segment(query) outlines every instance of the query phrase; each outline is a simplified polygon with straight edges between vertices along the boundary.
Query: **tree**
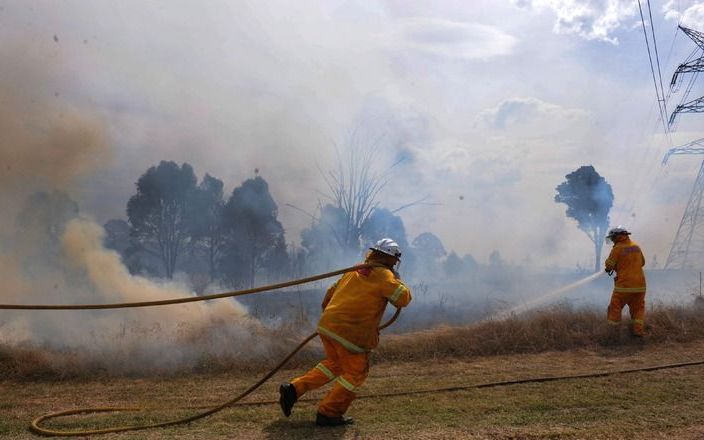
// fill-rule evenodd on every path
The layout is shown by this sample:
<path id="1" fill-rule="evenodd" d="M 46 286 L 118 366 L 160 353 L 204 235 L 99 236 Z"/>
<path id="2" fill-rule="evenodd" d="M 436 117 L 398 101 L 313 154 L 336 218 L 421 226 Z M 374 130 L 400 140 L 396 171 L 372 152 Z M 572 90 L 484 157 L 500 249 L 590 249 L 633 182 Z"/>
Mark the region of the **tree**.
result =
<path id="1" fill-rule="evenodd" d="M 216 279 L 217 262 L 223 252 L 224 244 L 224 238 L 223 215 L 225 203 L 223 199 L 223 181 L 206 174 L 196 189 L 193 198 L 192 241 L 194 246 L 202 247 L 208 264 L 209 275 L 211 280 Z"/>
<path id="2" fill-rule="evenodd" d="M 257 272 L 264 267 L 273 272 L 280 266 L 284 268 L 286 261 L 286 248 L 283 227 L 277 219 L 279 209 L 270 194 L 267 183 L 262 177 L 258 176 L 243 182 L 241 186 L 234 189 L 224 208 L 223 226 L 226 234 L 224 251 L 220 266 L 227 282 L 235 286 L 243 284 L 253 288 Z"/>
<path id="3" fill-rule="evenodd" d="M 427 275 L 434 276 L 438 269 L 438 265 L 441 258 L 445 257 L 447 253 L 440 239 L 432 233 L 428 232 L 424 232 L 419 235 L 412 241 L 412 245 L 410 250 L 411 258 L 411 270 L 415 277 L 425 276 Z"/>
<path id="4" fill-rule="evenodd" d="M 468 272 L 473 273 L 477 271 L 479 266 L 475 258 L 470 254 L 465 254 L 463 258 L 462 257 L 463 262 L 463 266 L 465 267 Z"/>
<path id="5" fill-rule="evenodd" d="M 129 199 L 127 206 L 127 214 L 131 229 L 131 235 L 145 252 L 152 254 L 161 260 L 167 278 L 173 277 L 178 257 L 190 237 L 192 230 L 193 207 L 192 202 L 196 187 L 196 177 L 191 166 L 185 163 L 180 167 L 174 162 L 161 161 L 158 166 L 149 168 L 137 181 L 137 193 Z"/>
<path id="6" fill-rule="evenodd" d="M 118 219 L 111 219 L 106 222 L 103 227 L 105 231 L 104 247 L 108 249 L 114 250 L 121 255 L 124 255 L 126 250 L 130 247 L 130 227 L 126 220 Z"/>
<path id="7" fill-rule="evenodd" d="M 314 271 L 326 270 L 336 265 L 345 263 L 352 259 L 358 257 L 358 252 L 350 250 L 344 243 L 344 239 L 347 222 L 347 216 L 344 210 L 331 204 L 326 204 L 320 210 L 320 215 L 314 218 L 310 227 L 305 229 L 301 232 L 301 245 L 305 250 L 308 269 Z"/>
<path id="8" fill-rule="evenodd" d="M 424 232 L 417 236 L 412 243 L 417 252 L 426 257 L 436 260 L 444 257 L 447 253 L 440 239 L 432 233 L 428 232 Z"/>
<path id="9" fill-rule="evenodd" d="M 498 250 L 493 250 L 489 255 L 489 263 L 484 273 L 483 280 L 490 288 L 493 292 L 500 295 L 504 295 L 510 292 L 513 284 L 512 277 L 506 276 L 506 263 Z"/>
<path id="10" fill-rule="evenodd" d="M 103 244 L 106 249 L 113 250 L 119 254 L 122 262 L 128 269 L 131 274 L 139 273 L 142 269 L 141 261 L 133 245 L 133 240 L 130 233 L 131 228 L 128 222 L 122 219 L 109 219 L 103 226 L 105 233 Z M 129 259 L 128 255 L 133 257 Z"/>
<path id="11" fill-rule="evenodd" d="M 322 174 L 329 192 L 326 196 L 336 208 L 340 209 L 344 214 L 343 229 L 335 232 L 344 248 L 357 253 L 360 248 L 362 232 L 367 221 L 379 204 L 377 199 L 379 194 L 388 183 L 390 172 L 399 162 L 394 163 L 391 167 L 382 171 L 376 169 L 378 146 L 376 142 L 369 142 L 362 131 L 355 130 L 351 135 L 348 141 L 347 157 L 343 159 L 338 151 L 338 159 L 337 168 Z"/>
<path id="12" fill-rule="evenodd" d="M 458 257 L 456 253 L 452 250 L 442 265 L 445 274 L 451 277 L 459 275 L 463 271 L 464 267 L 464 263 L 462 259 Z"/>
<path id="13" fill-rule="evenodd" d="M 557 194 L 554 199 L 556 203 L 563 203 L 567 205 L 566 215 L 576 220 L 579 229 L 586 233 L 594 245 L 595 253 L 595 271 L 599 271 L 601 264 L 601 252 L 604 240 L 609 224 L 609 212 L 613 204 L 614 197 L 611 187 L 601 175 L 590 165 L 581 167 L 566 176 L 566 180 L 556 187 Z"/>
<path id="14" fill-rule="evenodd" d="M 500 268 L 506 265 L 499 251 L 498 250 L 494 250 L 490 253 L 489 258 L 489 266 L 492 268 Z"/>
<path id="15" fill-rule="evenodd" d="M 370 121 L 359 121 L 357 126 L 350 133 L 343 153 L 336 149 L 337 159 L 336 167 L 326 172 L 320 171 L 327 187 L 327 193 L 323 194 L 333 208 L 337 209 L 343 221 L 332 223 L 333 233 L 344 255 L 358 255 L 363 241 L 369 238 L 369 233 L 364 238 L 366 224 L 379 208 L 379 196 L 390 180 L 394 169 L 410 156 L 405 152 L 386 163 L 380 158 L 384 145 L 390 143 L 398 147 L 399 140 L 389 140 L 384 132 L 389 128 L 385 123 L 382 133 L 373 134 L 374 128 L 372 122 L 379 122 L 377 117 Z M 389 216 L 409 207 L 424 203 L 427 197 L 422 198 L 386 212 Z"/>
<path id="16" fill-rule="evenodd" d="M 376 208 L 372 213 L 365 223 L 362 230 L 362 238 L 366 245 L 371 245 L 380 239 L 386 237 L 392 238 L 398 243 L 402 250 L 408 250 L 408 241 L 403 221 L 401 217 L 384 208 Z"/>

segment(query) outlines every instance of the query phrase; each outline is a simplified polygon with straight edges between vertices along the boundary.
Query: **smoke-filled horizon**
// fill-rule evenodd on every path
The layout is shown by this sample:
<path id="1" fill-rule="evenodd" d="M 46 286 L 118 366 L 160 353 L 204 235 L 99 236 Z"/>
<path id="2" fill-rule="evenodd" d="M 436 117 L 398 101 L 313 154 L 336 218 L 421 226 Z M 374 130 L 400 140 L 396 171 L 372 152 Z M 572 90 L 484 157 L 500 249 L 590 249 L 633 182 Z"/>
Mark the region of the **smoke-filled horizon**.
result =
<path id="1" fill-rule="evenodd" d="M 57 101 L 48 92 L 60 84 L 52 73 L 58 60 L 26 57 L 19 47 L 4 46 L 3 54 L 10 56 L 14 63 L 3 63 L 0 79 L 0 201 L 0 273 L 3 303 L 58 304 L 100 303 L 157 300 L 192 295 L 190 287 L 180 282 L 158 282 L 129 274 L 118 253 L 103 247 L 105 230 L 72 199 L 83 184 L 110 167 L 116 152 L 104 120 L 91 106 Z M 123 372 L 167 371 L 195 364 L 205 355 L 229 353 L 242 359 L 261 358 L 272 340 L 261 337 L 257 349 L 251 351 L 249 342 L 254 335 L 266 333 L 264 327 L 235 300 L 216 303 L 201 303 L 147 310 L 131 310 L 119 312 L 44 313 L 0 312 L 0 344 L 10 346 L 37 346 L 74 354 L 108 371 Z M 37 87 L 26 87 L 29 80 Z"/>
<path id="2" fill-rule="evenodd" d="M 645 51 L 633 2 L 515 0 L 503 2 L 335 1 L 191 2 L 92 1 L 34 2 L 0 0 L 0 273 L 3 303 L 92 303 L 160 299 L 191 295 L 197 283 L 182 273 L 168 282 L 131 274 L 118 253 L 103 247 L 106 220 L 126 218 L 126 207 L 141 175 L 164 160 L 192 166 L 199 183 L 206 173 L 223 181 L 225 199 L 255 175 L 263 177 L 239 193 L 240 207 L 257 194 L 267 195 L 265 212 L 271 212 L 270 193 L 279 213 L 264 229 L 285 232 L 285 243 L 275 242 L 269 247 L 286 255 L 286 244 L 298 244 L 329 192 L 326 182 L 352 147 L 375 152 L 371 168 L 388 182 L 379 193 L 379 229 L 398 221 L 390 212 L 417 200 L 424 202 L 400 211 L 409 244 L 416 237 L 439 237 L 449 254 L 441 266 L 432 252 L 419 256 L 406 251 L 403 269 L 415 266 L 414 304 L 396 325 L 403 330 L 444 323 L 465 323 L 574 281 L 594 263 L 594 245 L 555 200 L 556 189 L 573 170 L 591 164 L 613 189 L 612 225 L 626 224 L 643 248 L 649 263 L 665 261 L 700 161 L 681 156 L 662 169 L 659 160 L 668 148 L 704 136 L 698 116 L 684 115 L 670 141 L 662 135 Z M 192 367 L 209 355 L 260 361 L 285 339 L 258 317 L 259 302 L 251 301 L 249 310 L 238 302 L 227 300 L 148 310 L 75 313 L 0 313 L 0 345 L 32 345 L 86 355 L 88 359 L 123 372 Z M 671 41 L 677 21 L 704 29 L 703 2 L 651 2 L 660 44 L 665 77 L 693 48 L 684 37 Z M 681 299 L 690 296 L 690 287 L 659 273 L 654 291 Z M 601 303 L 608 279 L 573 294 L 578 304 Z M 296 303 L 271 302 L 305 315 L 322 285 L 316 285 Z M 351 263 L 355 257 L 331 250 L 320 252 L 312 263 Z M 272 273 L 257 274 L 251 258 L 248 282 L 261 281 Z M 241 278 L 226 286 L 209 285 L 210 291 L 230 290 Z M 289 260 L 288 274 L 301 269 Z"/>
<path id="3" fill-rule="evenodd" d="M 104 152 L 83 156 L 102 163 L 95 173 L 83 173 L 68 192 L 98 223 L 120 217 L 140 175 L 163 159 L 192 165 L 199 177 L 208 173 L 224 181 L 226 195 L 258 169 L 269 184 L 289 243 L 297 243 L 311 219 L 288 204 L 314 214 L 326 190 L 321 172 L 336 167 L 336 149 L 344 150 L 353 135 L 379 147 L 378 170 L 385 170 L 400 159 L 380 197 L 381 206 L 391 210 L 423 197 L 434 204 L 414 206 L 401 212 L 410 239 L 426 231 L 439 236 L 447 248 L 485 263 L 495 249 L 508 261 L 544 266 L 588 267 L 593 257 L 592 243 L 552 198 L 565 175 L 584 165 L 593 165 L 613 187 L 615 198 L 610 223 L 629 225 L 649 258 L 664 262 L 695 176 L 698 160 L 679 157 L 663 170 L 658 163 L 666 148 L 703 136 L 697 116 L 683 116 L 671 144 L 662 136 L 637 11 L 628 1 L 611 8 L 600 2 L 584 2 L 579 18 L 571 14 L 567 2 L 528 1 L 455 3 L 334 1 L 323 4 L 300 2 L 210 3 L 206 6 L 184 2 L 153 3 L 65 2 L 60 5 L 2 1 L 2 80 L 24 97 L 11 112 L 19 125 L 32 116 L 40 126 L 75 109 L 103 124 Z M 677 20 L 701 27 L 701 1 L 653 2 L 653 14 L 661 48 L 669 48 Z M 663 75 L 667 77 L 693 46 L 680 35 L 663 61 Z M 48 163 L 55 173 L 66 167 L 45 150 L 34 159 Z M 41 171 L 27 178 L 40 190 L 52 192 Z"/>

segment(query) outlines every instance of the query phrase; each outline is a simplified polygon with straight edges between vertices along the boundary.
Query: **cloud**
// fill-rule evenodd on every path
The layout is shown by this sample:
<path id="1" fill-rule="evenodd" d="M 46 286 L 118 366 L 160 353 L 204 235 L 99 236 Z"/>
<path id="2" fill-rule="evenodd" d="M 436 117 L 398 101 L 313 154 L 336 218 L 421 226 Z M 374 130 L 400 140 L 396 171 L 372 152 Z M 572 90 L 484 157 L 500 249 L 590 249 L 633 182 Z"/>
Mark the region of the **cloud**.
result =
<path id="1" fill-rule="evenodd" d="M 405 48 L 443 57 L 465 59 L 484 59 L 511 54 L 518 40 L 514 37 L 495 27 L 482 24 L 463 22 L 432 18 L 415 17 L 399 20 L 393 32 L 392 43 L 399 48 Z"/>
<path id="2" fill-rule="evenodd" d="M 567 108 L 532 97 L 523 98 L 518 97 L 507 99 L 499 103 L 496 107 L 484 110 L 479 115 L 479 121 L 489 128 L 500 130 L 513 129 L 528 125 L 544 124 L 554 127 L 563 127 L 567 124 L 572 125 L 585 119 L 589 115 L 586 111 L 579 109 Z"/>
<path id="3" fill-rule="evenodd" d="M 704 2 L 697 0 L 688 0 L 682 1 L 668 0 L 663 7 L 664 14 L 666 19 L 676 20 L 681 24 L 687 27 L 693 28 L 700 31 L 704 30 Z M 684 6 L 684 11 L 681 10 Z"/>
<path id="4" fill-rule="evenodd" d="M 514 5 L 521 8 L 534 8 L 538 10 L 548 9 L 553 11 L 556 15 L 556 19 L 553 30 L 556 34 L 576 34 L 587 40 L 599 40 L 618 45 L 618 39 L 611 34 L 629 21 L 638 13 L 637 3 L 629 0 L 511 0 Z"/>

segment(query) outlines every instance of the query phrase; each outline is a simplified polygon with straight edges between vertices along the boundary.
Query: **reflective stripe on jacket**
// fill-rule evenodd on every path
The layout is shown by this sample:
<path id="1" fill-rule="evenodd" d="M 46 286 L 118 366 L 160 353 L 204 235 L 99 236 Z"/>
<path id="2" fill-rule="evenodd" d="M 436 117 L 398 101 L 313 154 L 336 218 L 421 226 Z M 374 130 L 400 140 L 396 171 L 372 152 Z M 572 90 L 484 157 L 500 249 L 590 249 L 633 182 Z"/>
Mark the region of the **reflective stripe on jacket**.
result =
<path id="1" fill-rule="evenodd" d="M 329 288 L 323 301 L 323 312 L 318 325 L 319 333 L 336 341 L 350 351 L 359 353 L 369 351 L 377 346 L 379 338 L 378 328 L 388 302 L 397 307 L 405 307 L 411 300 L 410 290 L 403 282 L 396 278 L 391 270 L 379 267 L 362 269 L 344 274 L 338 281 Z"/>
<path id="2" fill-rule="evenodd" d="M 639 245 L 630 239 L 626 239 L 615 243 L 605 263 L 605 270 L 615 270 L 617 274 L 615 281 L 614 292 L 646 292 L 646 282 L 643 267 L 645 263 L 645 259 Z"/>

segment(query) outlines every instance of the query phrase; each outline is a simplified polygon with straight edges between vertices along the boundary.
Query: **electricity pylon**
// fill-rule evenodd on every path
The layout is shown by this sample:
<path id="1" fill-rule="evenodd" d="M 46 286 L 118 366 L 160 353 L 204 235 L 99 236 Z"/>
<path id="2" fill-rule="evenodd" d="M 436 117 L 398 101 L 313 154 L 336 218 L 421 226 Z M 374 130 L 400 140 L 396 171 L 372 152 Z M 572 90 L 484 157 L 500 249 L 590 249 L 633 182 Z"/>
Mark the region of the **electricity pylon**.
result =
<path id="1" fill-rule="evenodd" d="M 665 269 L 704 269 L 704 205 L 704 161 L 702 161 L 699 171 L 665 265 Z M 669 125 L 672 126 L 678 114 L 685 113 L 699 113 L 704 112 L 704 96 L 690 101 L 685 102 L 699 73 L 704 71 L 704 33 L 680 26 L 678 28 L 694 41 L 702 52 L 698 57 L 691 57 L 677 67 L 671 82 L 671 90 L 676 91 L 681 74 L 690 73 L 694 74 L 689 83 L 682 99 L 682 103 L 676 107 L 669 119 Z M 681 155 L 704 154 L 704 138 L 670 149 L 663 159 L 664 165 L 671 155 Z"/>
<path id="2" fill-rule="evenodd" d="M 688 102 L 684 102 L 691 91 L 694 81 L 700 72 L 704 72 L 704 33 L 684 27 L 680 25 L 679 29 L 692 39 L 702 52 L 698 57 L 693 57 L 696 51 L 683 63 L 678 66 L 673 75 L 670 86 L 672 91 L 678 90 L 678 84 L 682 74 L 693 73 L 694 75 L 687 88 L 682 99 L 682 103 L 675 108 L 669 119 L 669 126 L 673 125 L 678 114 L 685 113 L 697 113 L 704 112 L 704 96 L 695 99 Z"/>
<path id="3" fill-rule="evenodd" d="M 704 199 L 704 160 L 702 162 L 684 213 L 665 265 L 665 269 L 702 269 L 704 265 L 704 207 L 702 203 Z M 670 149 L 663 160 L 664 165 L 671 155 L 680 155 L 704 154 L 704 138 L 682 146 Z"/>
<path id="4" fill-rule="evenodd" d="M 672 126 L 675 121 L 676 115 L 682 113 L 700 113 L 704 112 L 704 96 L 693 100 L 679 105 L 676 108 L 670 116 L 669 125 Z M 704 65 L 702 70 L 704 72 Z"/>

